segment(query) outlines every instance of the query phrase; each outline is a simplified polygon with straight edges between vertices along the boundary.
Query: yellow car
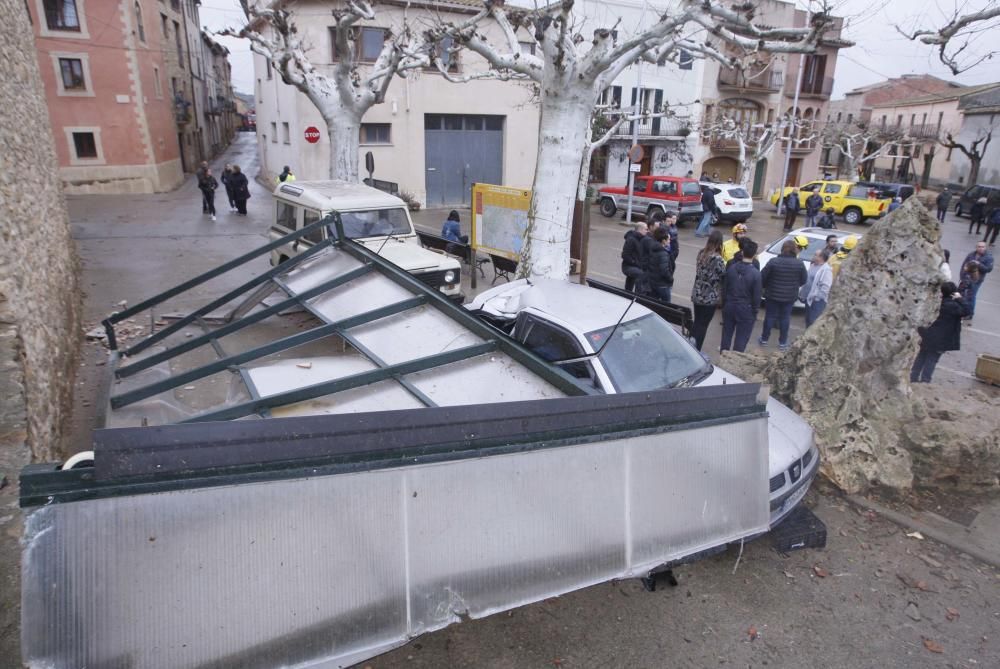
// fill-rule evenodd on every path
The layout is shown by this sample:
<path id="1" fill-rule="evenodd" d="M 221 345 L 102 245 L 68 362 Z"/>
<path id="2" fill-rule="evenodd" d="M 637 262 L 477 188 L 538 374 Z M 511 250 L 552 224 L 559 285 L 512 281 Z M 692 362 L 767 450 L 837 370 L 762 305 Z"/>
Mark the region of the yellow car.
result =
<path id="1" fill-rule="evenodd" d="M 859 224 L 868 218 L 879 218 L 887 214 L 891 199 L 876 199 L 874 190 L 866 186 L 862 186 L 850 181 L 832 180 L 816 180 L 803 185 L 798 188 L 801 207 L 805 211 L 807 199 L 815 189 L 823 199 L 822 212 L 831 207 L 836 215 L 842 215 L 846 223 Z M 770 195 L 770 202 L 777 207 L 779 196 L 783 198 L 794 189 L 787 187 L 780 191 L 776 190 Z"/>

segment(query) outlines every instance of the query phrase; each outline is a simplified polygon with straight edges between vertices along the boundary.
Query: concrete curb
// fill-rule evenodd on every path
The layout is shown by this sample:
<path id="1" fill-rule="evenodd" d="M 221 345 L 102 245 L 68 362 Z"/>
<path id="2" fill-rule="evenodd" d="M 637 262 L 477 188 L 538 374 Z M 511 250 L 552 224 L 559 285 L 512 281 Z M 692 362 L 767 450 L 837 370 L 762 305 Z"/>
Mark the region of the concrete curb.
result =
<path id="1" fill-rule="evenodd" d="M 928 538 L 932 539 L 994 567 L 1000 569 L 1000 557 L 979 545 L 972 539 L 970 530 L 962 525 L 936 515 L 932 524 L 892 510 L 876 502 L 854 495 L 847 495 L 846 499 L 857 506 L 876 512 L 897 524 L 919 532 Z"/>

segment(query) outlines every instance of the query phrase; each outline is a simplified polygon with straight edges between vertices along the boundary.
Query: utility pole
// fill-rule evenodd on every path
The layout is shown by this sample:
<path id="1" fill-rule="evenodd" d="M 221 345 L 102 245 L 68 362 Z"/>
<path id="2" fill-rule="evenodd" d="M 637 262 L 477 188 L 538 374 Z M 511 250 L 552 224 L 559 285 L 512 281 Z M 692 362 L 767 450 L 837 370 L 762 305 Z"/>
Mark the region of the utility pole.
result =
<path id="1" fill-rule="evenodd" d="M 641 84 L 642 70 L 642 61 L 640 60 L 636 66 L 637 70 L 636 85 L 636 103 L 632 113 L 634 120 L 632 122 L 632 147 L 638 146 L 638 140 L 639 120 L 638 122 L 639 110 L 642 105 L 642 96 L 643 92 Z M 628 197 L 627 204 L 626 219 L 628 223 L 632 224 L 634 183 L 636 173 L 632 169 L 632 159 L 630 154 L 629 159 Z"/>
<path id="2" fill-rule="evenodd" d="M 784 204 L 785 196 L 784 191 L 788 178 L 791 156 L 791 150 L 794 134 L 797 130 L 796 118 L 799 111 L 798 107 L 799 101 L 799 97 L 803 75 L 805 58 L 805 54 L 800 54 L 799 59 L 799 63 L 793 100 L 792 116 L 789 131 L 788 139 L 785 145 L 785 156 L 783 174 L 779 190 L 778 215 L 784 214 Z M 812 0 L 809 0 L 806 16 L 806 28 L 808 28 L 811 20 L 811 4 Z"/>

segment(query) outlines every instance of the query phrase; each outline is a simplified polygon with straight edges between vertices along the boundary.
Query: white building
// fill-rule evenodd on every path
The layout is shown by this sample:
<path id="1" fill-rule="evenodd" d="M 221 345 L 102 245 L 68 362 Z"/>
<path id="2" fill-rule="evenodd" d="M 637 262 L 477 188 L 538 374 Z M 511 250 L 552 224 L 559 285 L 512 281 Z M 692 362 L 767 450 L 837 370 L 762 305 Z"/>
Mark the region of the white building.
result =
<path id="1" fill-rule="evenodd" d="M 449 83 L 434 70 L 411 72 L 407 79 L 395 78 L 388 88 L 385 103 L 370 108 L 362 123 L 359 162 L 363 169 L 365 152 L 371 151 L 375 161 L 375 179 L 396 183 L 400 192 L 410 193 L 427 207 L 468 204 L 471 185 L 476 182 L 531 187 L 538 131 L 538 109 L 533 100 L 532 88 L 528 83 L 479 80 L 461 84 Z M 327 179 L 330 151 L 324 123 L 312 103 L 293 87 L 284 84 L 263 56 L 255 55 L 257 133 L 263 174 L 270 182 L 287 164 L 300 179 Z M 458 20 L 471 16 L 482 4 L 471 0 L 450 0 L 443 2 L 414 2 L 407 7 L 391 4 L 378 4 L 376 20 L 363 23 L 358 41 L 362 60 L 373 60 L 382 47 L 384 30 L 402 24 L 404 10 L 410 22 L 439 15 Z M 295 13 L 309 19 L 296 21 L 301 36 L 314 47 L 309 55 L 319 70 L 332 70 L 332 17 L 324 21 L 317 17 L 330 15 L 330 3 L 306 0 L 295 4 Z M 469 51 L 459 53 L 454 68 L 458 74 L 488 70 L 486 62 Z M 319 143 L 305 142 L 304 133 L 310 126 L 320 131 Z"/>

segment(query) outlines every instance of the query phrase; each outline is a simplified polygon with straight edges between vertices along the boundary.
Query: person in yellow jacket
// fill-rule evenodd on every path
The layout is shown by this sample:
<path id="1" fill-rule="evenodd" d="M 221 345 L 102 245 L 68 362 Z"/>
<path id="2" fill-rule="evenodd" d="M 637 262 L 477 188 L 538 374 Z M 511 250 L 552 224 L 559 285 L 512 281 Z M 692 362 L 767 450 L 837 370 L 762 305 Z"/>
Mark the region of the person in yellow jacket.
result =
<path id="1" fill-rule="evenodd" d="M 296 180 L 295 175 L 291 172 L 290 167 L 286 165 L 283 170 L 276 178 L 276 182 L 279 186 L 282 183 L 291 182 Z"/>
<path id="2" fill-rule="evenodd" d="M 728 264 L 740 249 L 739 244 L 740 240 L 748 234 L 748 227 L 742 223 L 738 223 L 732 227 L 732 238 L 723 243 L 721 252 L 724 262 Z"/>
<path id="3" fill-rule="evenodd" d="M 844 241 L 840 249 L 835 255 L 830 258 L 828 262 L 831 267 L 834 279 L 836 279 L 842 263 L 848 256 L 851 251 L 857 246 L 858 240 L 857 235 L 849 235 Z"/>

